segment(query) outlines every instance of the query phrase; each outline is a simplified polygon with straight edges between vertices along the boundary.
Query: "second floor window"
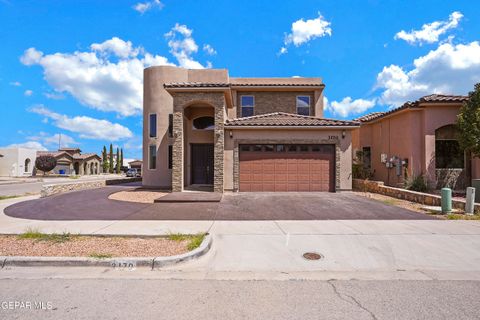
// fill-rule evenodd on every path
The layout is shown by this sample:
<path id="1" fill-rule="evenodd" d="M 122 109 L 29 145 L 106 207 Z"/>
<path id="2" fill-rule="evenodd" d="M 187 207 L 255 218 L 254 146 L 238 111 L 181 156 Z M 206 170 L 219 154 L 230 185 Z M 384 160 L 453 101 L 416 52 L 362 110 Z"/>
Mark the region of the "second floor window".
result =
<path id="1" fill-rule="evenodd" d="M 309 116 L 310 114 L 310 96 L 297 96 L 296 100 L 297 114 L 302 115 Z"/>
<path id="2" fill-rule="evenodd" d="M 155 114 L 150 114 L 149 117 L 149 135 L 151 138 L 156 137 L 157 137 L 157 115 Z"/>
<path id="3" fill-rule="evenodd" d="M 241 117 L 246 117 L 255 115 L 254 114 L 254 96 L 241 96 Z"/>

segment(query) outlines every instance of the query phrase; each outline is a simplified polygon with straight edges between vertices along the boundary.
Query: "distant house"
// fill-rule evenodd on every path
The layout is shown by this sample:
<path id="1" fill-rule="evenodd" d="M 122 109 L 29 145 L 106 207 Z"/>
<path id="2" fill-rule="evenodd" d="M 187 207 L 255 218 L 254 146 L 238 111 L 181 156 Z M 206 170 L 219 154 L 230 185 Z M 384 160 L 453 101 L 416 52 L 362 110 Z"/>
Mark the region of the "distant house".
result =
<path id="1" fill-rule="evenodd" d="M 36 158 L 36 151 L 31 149 L 23 148 L 15 147 L 17 148 L 6 148 L 0 149 L 0 176 L 18 177 L 21 176 L 31 176 Z"/>
<path id="2" fill-rule="evenodd" d="M 55 174 L 76 175 L 92 175 L 101 173 L 101 159 L 96 153 L 88 153 L 82 154 L 80 148 L 62 148 L 57 151 L 38 151 L 36 156 L 47 155 L 51 155 L 57 159 L 57 166 L 51 172 Z"/>
<path id="3" fill-rule="evenodd" d="M 413 102 L 408 102 L 398 108 L 385 112 L 373 112 L 355 120 L 361 121 L 361 127 L 353 131 L 352 138 L 353 155 L 360 153 L 364 168 L 371 172 L 373 180 L 382 181 L 389 186 L 403 186 L 409 177 L 423 175 L 432 189 L 447 186 L 457 190 L 462 190 L 471 184 L 471 179 L 480 179 L 480 160 L 472 158 L 470 154 L 461 149 L 457 137 L 457 130 L 455 125 L 460 108 L 468 100 L 468 96 L 463 96 L 432 94 L 421 98 Z"/>
<path id="4" fill-rule="evenodd" d="M 133 169 L 137 169 L 140 170 L 142 169 L 143 161 L 141 160 L 136 160 L 128 162 L 129 167 Z"/>

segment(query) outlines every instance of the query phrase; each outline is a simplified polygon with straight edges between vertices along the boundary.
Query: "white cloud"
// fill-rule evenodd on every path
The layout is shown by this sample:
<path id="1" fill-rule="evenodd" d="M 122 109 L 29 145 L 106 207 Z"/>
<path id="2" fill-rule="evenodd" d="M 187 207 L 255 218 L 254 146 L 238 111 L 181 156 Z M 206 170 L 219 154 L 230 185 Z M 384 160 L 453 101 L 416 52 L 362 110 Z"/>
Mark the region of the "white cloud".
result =
<path id="1" fill-rule="evenodd" d="M 113 141 L 129 138 L 133 136 L 132 132 L 128 128 L 116 123 L 111 123 L 110 121 L 97 119 L 85 116 L 68 117 L 68 116 L 53 112 L 41 105 L 30 108 L 30 111 L 42 115 L 53 120 L 54 124 L 59 128 L 73 132 L 78 133 L 81 138 L 106 140 Z"/>
<path id="2" fill-rule="evenodd" d="M 212 55 L 216 55 L 217 53 L 217 51 L 209 44 L 205 44 L 203 47 L 203 49 L 207 54 Z"/>
<path id="3" fill-rule="evenodd" d="M 111 53 L 120 58 L 127 59 L 125 58 L 134 57 L 144 50 L 140 47 L 138 48 L 134 48 L 131 41 L 125 41 L 117 37 L 113 37 L 113 38 L 103 42 L 104 43 L 95 43 L 90 46 L 92 51 L 96 51 L 105 54 Z"/>
<path id="4" fill-rule="evenodd" d="M 150 1 L 136 3 L 132 8 L 142 14 L 154 8 L 162 9 L 164 5 L 162 4 L 160 0 L 154 0 Z"/>
<path id="5" fill-rule="evenodd" d="M 435 21 L 431 23 L 425 24 L 422 26 L 421 30 L 412 30 L 409 32 L 402 30 L 395 35 L 394 39 L 400 39 L 404 40 L 408 43 L 414 45 L 412 44 L 434 43 L 439 41 L 439 37 L 447 32 L 448 30 L 456 28 L 463 17 L 463 13 L 456 11 L 449 15 L 449 19 L 446 21 Z"/>
<path id="6" fill-rule="evenodd" d="M 170 49 L 171 54 L 176 58 L 180 66 L 185 68 L 192 69 L 201 69 L 205 68 L 202 64 L 192 58 L 192 55 L 198 52 L 198 46 L 192 36 L 191 37 L 193 31 L 185 25 L 181 25 L 176 23 L 174 27 L 167 33 L 165 35 L 166 39 L 168 39 L 168 45 Z"/>
<path id="7" fill-rule="evenodd" d="M 144 52 L 142 47 L 132 47 L 132 43 L 115 37 L 102 43 L 92 44 L 91 51 L 67 53 L 44 54 L 34 48 L 27 49 L 20 59 L 24 65 L 39 65 L 43 68 L 44 78 L 53 88 L 58 93 L 68 92 L 83 104 L 102 111 L 112 111 L 124 116 L 136 115 L 141 114 L 142 108 L 143 82 L 143 68 L 155 65 L 173 65 L 165 57 Z"/>
<path id="8" fill-rule="evenodd" d="M 27 142 L 15 144 L 11 144 L 7 146 L 3 147 L 6 148 L 18 148 L 16 147 L 22 148 L 33 149 L 39 151 L 47 151 L 48 149 L 40 143 L 36 141 L 27 141 Z"/>
<path id="9" fill-rule="evenodd" d="M 427 54 L 418 58 L 413 61 L 413 69 L 407 70 L 397 65 L 386 66 L 377 76 L 377 81 L 376 88 L 382 90 L 381 99 L 381 103 L 389 105 L 398 106 L 409 100 L 415 100 L 422 96 L 435 93 L 448 94 L 465 94 L 472 89 L 474 84 L 480 81 L 480 45 L 478 40 L 470 43 L 454 45 L 450 43 L 441 44 L 437 49 L 431 51 Z"/>
<path id="10" fill-rule="evenodd" d="M 35 141 L 42 143 L 44 145 L 53 147 L 58 148 L 60 142 L 61 147 L 69 147 L 74 145 L 78 145 L 80 144 L 71 137 L 71 136 L 64 134 L 55 134 L 51 135 L 47 133 L 41 131 L 38 135 L 29 137 L 28 140 Z"/>
<path id="11" fill-rule="evenodd" d="M 24 93 L 24 95 L 28 97 L 33 95 L 33 91 L 31 90 L 25 90 Z"/>
<path id="12" fill-rule="evenodd" d="M 338 116 L 345 118 L 351 115 L 358 114 L 362 113 L 376 105 L 376 99 L 368 100 L 362 99 L 358 99 L 354 100 L 350 97 L 346 97 L 338 102 L 333 100 L 330 104 L 326 97 L 324 97 L 324 109 L 329 111 Z"/>
<path id="13" fill-rule="evenodd" d="M 61 94 L 53 93 L 49 92 L 45 92 L 44 95 L 46 97 L 49 99 L 56 100 L 60 100 L 65 98 L 65 96 Z"/>
<path id="14" fill-rule="evenodd" d="M 21 87 L 21 83 L 17 81 L 13 81 L 15 82 L 10 82 L 10 85 L 19 87 L 20 85 Z"/>
<path id="15" fill-rule="evenodd" d="M 287 46 L 293 43 L 297 47 L 314 39 L 332 35 L 331 23 L 325 20 L 323 16 L 319 13 L 318 18 L 305 20 L 303 18 L 292 23 L 291 33 L 285 35 L 284 42 L 284 47 L 281 48 L 279 53 L 282 54 L 287 52 Z"/>

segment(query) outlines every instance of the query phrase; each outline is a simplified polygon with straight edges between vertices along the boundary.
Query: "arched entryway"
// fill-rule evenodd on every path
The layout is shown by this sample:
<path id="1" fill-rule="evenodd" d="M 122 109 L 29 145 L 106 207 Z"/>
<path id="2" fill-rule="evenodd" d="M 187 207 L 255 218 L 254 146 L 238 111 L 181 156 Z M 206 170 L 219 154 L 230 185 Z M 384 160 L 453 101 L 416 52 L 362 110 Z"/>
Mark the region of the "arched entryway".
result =
<path id="1" fill-rule="evenodd" d="M 80 173 L 80 164 L 77 162 L 75 162 L 74 165 L 74 169 L 75 175 L 79 175 Z"/>
<path id="2" fill-rule="evenodd" d="M 185 152 L 184 165 L 185 187 L 192 186 L 196 188 L 208 186 L 213 186 L 214 180 L 214 132 L 215 126 L 214 111 L 214 107 L 204 103 L 196 103 L 185 108 L 184 115 L 184 130 L 185 134 L 184 147 Z"/>
<path id="3" fill-rule="evenodd" d="M 24 168 L 24 172 L 26 173 L 30 172 L 30 165 L 31 161 L 28 157 L 26 160 L 25 158 Z"/>

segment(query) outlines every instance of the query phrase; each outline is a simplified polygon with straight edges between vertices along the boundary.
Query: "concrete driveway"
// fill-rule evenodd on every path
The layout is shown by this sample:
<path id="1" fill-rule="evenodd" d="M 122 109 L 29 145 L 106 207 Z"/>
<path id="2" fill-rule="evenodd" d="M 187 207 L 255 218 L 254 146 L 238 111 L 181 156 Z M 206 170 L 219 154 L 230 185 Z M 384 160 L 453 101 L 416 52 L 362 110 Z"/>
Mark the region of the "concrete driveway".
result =
<path id="1" fill-rule="evenodd" d="M 108 195 L 112 193 L 133 188 L 124 186 L 112 186 L 104 188 L 67 193 L 46 198 L 16 203 L 4 210 L 5 214 L 11 217 L 39 220 L 204 220 L 212 221 L 219 220 L 356 220 L 415 220 L 436 219 L 430 216 L 389 205 L 348 192 L 336 193 L 226 193 L 220 203 L 163 203 L 147 204 L 124 202 L 108 199 Z"/>

